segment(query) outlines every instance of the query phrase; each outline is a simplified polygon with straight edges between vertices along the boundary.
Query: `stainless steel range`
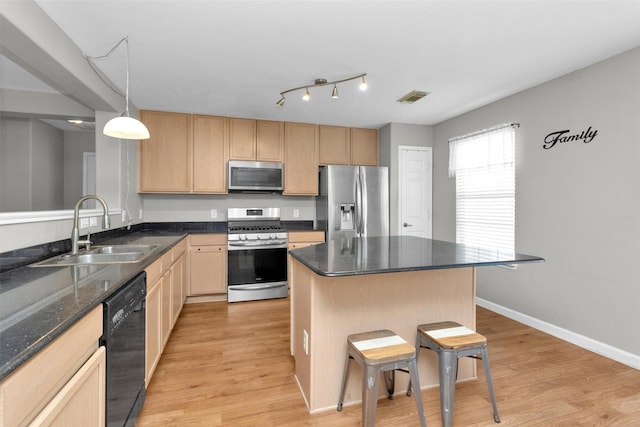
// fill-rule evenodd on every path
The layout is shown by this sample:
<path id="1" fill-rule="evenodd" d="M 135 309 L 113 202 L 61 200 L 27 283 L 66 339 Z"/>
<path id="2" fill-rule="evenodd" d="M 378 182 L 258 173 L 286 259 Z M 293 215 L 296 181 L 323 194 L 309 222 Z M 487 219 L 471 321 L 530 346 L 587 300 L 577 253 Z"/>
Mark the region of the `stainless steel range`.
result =
<path id="1" fill-rule="evenodd" d="M 228 227 L 228 288 L 227 297 L 229 302 L 234 302 L 288 297 L 287 274 L 287 256 L 288 236 L 287 232 L 280 223 L 280 208 L 230 208 L 227 213 Z"/>

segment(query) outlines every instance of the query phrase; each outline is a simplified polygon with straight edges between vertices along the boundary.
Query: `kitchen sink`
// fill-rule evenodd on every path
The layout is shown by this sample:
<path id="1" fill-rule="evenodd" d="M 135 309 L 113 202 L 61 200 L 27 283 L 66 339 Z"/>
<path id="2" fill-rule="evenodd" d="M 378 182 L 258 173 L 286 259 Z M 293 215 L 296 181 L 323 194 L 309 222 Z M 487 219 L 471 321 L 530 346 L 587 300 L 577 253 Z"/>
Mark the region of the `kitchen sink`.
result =
<path id="1" fill-rule="evenodd" d="M 156 248 L 158 245 L 113 245 L 109 246 L 95 246 L 87 252 L 90 254 L 111 254 L 134 253 L 141 253 L 148 252 Z"/>
<path id="2" fill-rule="evenodd" d="M 139 262 L 148 256 L 151 251 L 157 247 L 157 245 L 113 245 L 111 246 L 103 246 L 95 247 L 86 252 L 82 252 L 74 255 L 70 254 L 65 254 L 48 259 L 31 265 L 33 267 L 54 267 L 93 264 L 133 263 Z"/>

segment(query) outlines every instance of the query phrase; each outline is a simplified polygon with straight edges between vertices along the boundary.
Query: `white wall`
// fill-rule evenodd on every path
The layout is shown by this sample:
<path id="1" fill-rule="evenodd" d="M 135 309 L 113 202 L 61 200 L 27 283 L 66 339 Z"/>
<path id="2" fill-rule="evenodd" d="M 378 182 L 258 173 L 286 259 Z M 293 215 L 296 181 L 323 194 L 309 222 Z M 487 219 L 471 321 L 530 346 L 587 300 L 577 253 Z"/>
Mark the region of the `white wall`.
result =
<path id="1" fill-rule="evenodd" d="M 516 251 L 545 257 L 545 264 L 520 265 L 515 271 L 499 268 L 480 268 L 478 274 L 477 294 L 480 298 L 640 357 L 640 337 L 634 331 L 640 323 L 640 279 L 636 265 L 640 255 L 640 134 L 640 47 L 434 126 L 434 239 L 455 240 L 455 180 L 447 177 L 448 138 L 505 122 L 518 122 L 516 149 Z M 599 132 L 591 143 L 568 142 L 543 150 L 544 137 L 552 132 L 566 129 L 578 134 L 589 127 Z"/>

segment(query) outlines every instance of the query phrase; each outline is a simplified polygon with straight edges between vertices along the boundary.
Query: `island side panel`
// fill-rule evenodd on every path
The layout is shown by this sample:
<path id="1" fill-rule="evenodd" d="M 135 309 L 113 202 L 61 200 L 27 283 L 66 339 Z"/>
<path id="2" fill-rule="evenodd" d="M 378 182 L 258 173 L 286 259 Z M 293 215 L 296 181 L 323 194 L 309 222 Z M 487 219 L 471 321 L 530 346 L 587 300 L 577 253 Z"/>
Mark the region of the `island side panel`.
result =
<path id="1" fill-rule="evenodd" d="M 312 288 L 311 283 L 316 276 L 307 268 L 294 258 L 290 258 L 292 262 L 290 280 L 290 296 L 291 314 L 290 325 L 291 331 L 290 333 L 291 349 L 295 362 L 295 376 L 308 408 L 310 408 L 311 370 L 311 361 L 310 354 L 305 353 L 304 349 L 303 334 L 311 330 L 311 294 Z"/>
<path id="2" fill-rule="evenodd" d="M 308 275 L 296 291 L 301 291 L 305 284 L 310 285 L 309 306 L 306 312 L 310 323 L 309 338 L 309 356 L 301 356 L 300 367 L 309 370 L 308 390 L 306 397 L 311 413 L 335 409 L 338 399 L 346 349 L 346 338 L 349 334 L 378 329 L 391 329 L 411 343 L 415 342 L 417 324 L 448 320 L 453 320 L 475 329 L 475 268 L 465 268 L 416 271 L 340 277 L 317 276 L 304 267 Z M 422 389 L 438 385 L 437 359 L 432 352 L 424 350 L 421 355 L 419 368 Z M 361 402 L 362 369 L 354 365 L 345 397 L 345 406 Z M 460 362 L 459 380 L 474 378 L 476 374 L 474 361 L 467 359 Z M 396 393 L 404 393 L 408 384 L 408 376 L 398 373 L 396 377 Z M 379 396 L 383 398 L 386 394 L 382 384 L 379 385 Z M 298 367 L 298 357 L 296 353 L 296 371 Z"/>

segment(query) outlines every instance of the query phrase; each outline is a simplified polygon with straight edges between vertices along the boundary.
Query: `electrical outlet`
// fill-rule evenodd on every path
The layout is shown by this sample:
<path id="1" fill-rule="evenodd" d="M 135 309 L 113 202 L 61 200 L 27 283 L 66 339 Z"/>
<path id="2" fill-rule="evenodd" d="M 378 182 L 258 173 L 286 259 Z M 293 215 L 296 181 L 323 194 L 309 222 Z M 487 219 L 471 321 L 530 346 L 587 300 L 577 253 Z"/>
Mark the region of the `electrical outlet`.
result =
<path id="1" fill-rule="evenodd" d="M 218 218 L 216 217 L 218 216 L 217 209 L 211 209 L 210 214 L 212 219 Z"/>
<path id="2" fill-rule="evenodd" d="M 293 216 L 294 218 L 298 218 L 299 216 L 299 209 L 293 209 Z"/>
<path id="3" fill-rule="evenodd" d="M 81 229 L 85 229 L 89 227 L 89 218 L 81 218 L 80 221 L 80 227 Z"/>
<path id="4" fill-rule="evenodd" d="M 138 218 L 138 219 L 142 220 L 143 218 L 143 209 L 139 209 Z"/>
<path id="5" fill-rule="evenodd" d="M 309 341 L 309 336 L 306 330 L 303 330 L 303 348 L 306 355 L 310 354 L 308 353 L 309 347 L 308 349 Z"/>
<path id="6" fill-rule="evenodd" d="M 90 226 L 92 227 L 97 226 L 97 217 L 90 217 Z"/>
<path id="7" fill-rule="evenodd" d="M 121 220 L 123 224 L 125 222 L 127 217 L 126 215 L 126 211 L 124 210 L 122 210 L 121 213 Z"/>

